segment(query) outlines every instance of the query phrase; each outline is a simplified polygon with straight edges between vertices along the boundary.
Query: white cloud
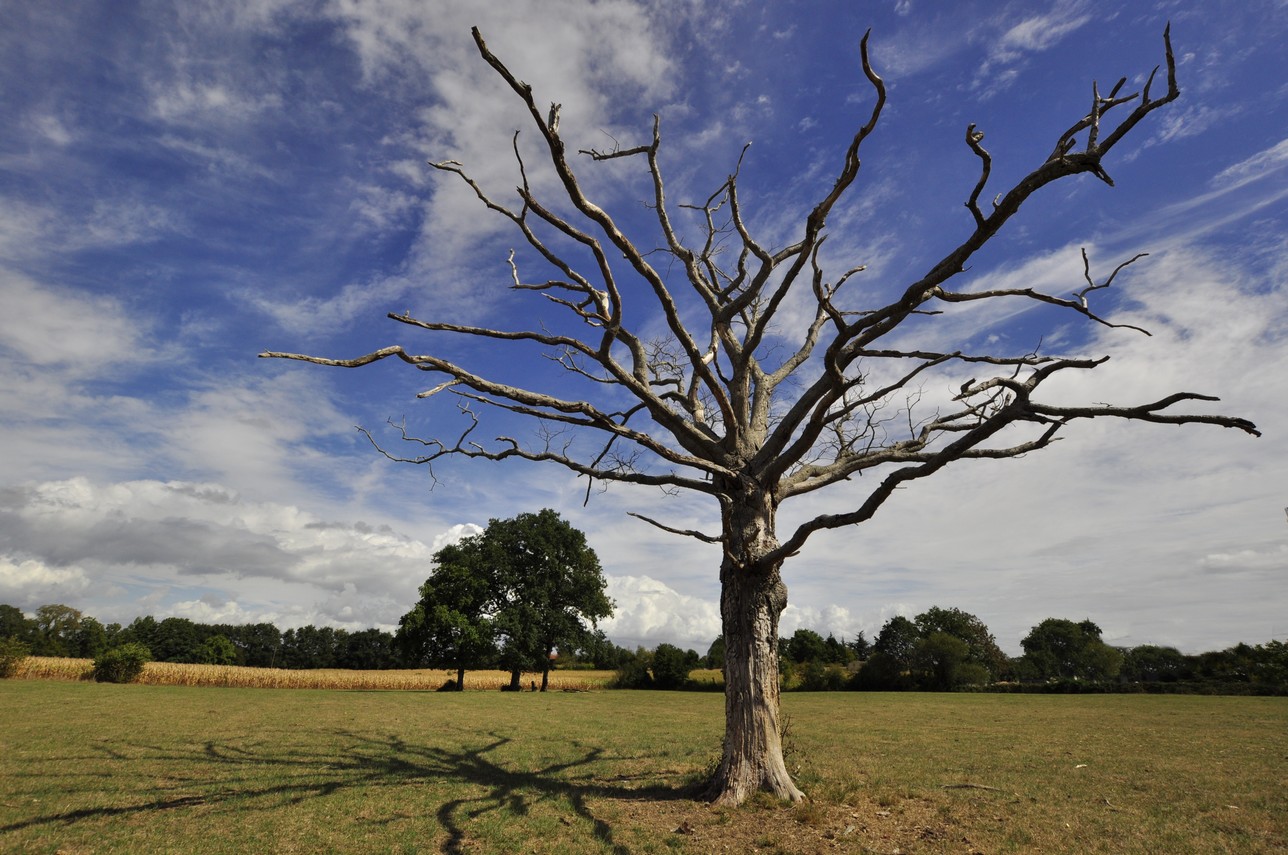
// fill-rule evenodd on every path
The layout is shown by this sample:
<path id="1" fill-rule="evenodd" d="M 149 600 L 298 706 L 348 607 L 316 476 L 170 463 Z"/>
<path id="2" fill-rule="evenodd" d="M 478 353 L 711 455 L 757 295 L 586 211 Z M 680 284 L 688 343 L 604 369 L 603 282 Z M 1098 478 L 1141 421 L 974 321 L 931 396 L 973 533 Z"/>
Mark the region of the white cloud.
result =
<path id="1" fill-rule="evenodd" d="M 0 554 L 0 599 L 6 603 L 43 604 L 71 595 L 79 597 L 90 587 L 90 580 L 80 567 L 50 567 L 38 560 L 30 559 L 16 561 Z"/>
<path id="2" fill-rule="evenodd" d="M 607 576 L 607 595 L 617 603 L 614 616 L 601 622 L 601 628 L 610 636 L 626 646 L 637 645 L 652 647 L 663 641 L 703 653 L 721 631 L 718 603 L 681 594 L 666 584 L 647 576 Z"/>
<path id="3" fill-rule="evenodd" d="M 988 98 L 1010 87 L 1020 76 L 1031 55 L 1049 50 L 1070 34 L 1087 24 L 1093 17 L 1084 12 L 1085 2 L 1058 2 L 1048 13 L 1030 16 L 1010 26 L 996 40 L 990 40 L 991 46 L 987 59 L 981 64 L 972 82 L 972 88 L 980 92 L 982 98 Z"/>
<path id="4" fill-rule="evenodd" d="M 53 366 L 77 374 L 99 374 L 124 362 L 136 362 L 151 355 L 145 340 L 145 332 L 114 297 L 87 294 L 40 283 L 13 271 L 0 268 L 0 301 L 6 308 L 0 316 L 0 348 L 8 351 L 10 355 L 32 365 Z"/>
<path id="5" fill-rule="evenodd" d="M 1255 181 L 1262 181 L 1273 177 L 1276 172 L 1288 164 L 1288 139 L 1284 139 L 1270 147 L 1226 168 L 1210 179 L 1209 184 L 1218 189 L 1233 189 Z"/>

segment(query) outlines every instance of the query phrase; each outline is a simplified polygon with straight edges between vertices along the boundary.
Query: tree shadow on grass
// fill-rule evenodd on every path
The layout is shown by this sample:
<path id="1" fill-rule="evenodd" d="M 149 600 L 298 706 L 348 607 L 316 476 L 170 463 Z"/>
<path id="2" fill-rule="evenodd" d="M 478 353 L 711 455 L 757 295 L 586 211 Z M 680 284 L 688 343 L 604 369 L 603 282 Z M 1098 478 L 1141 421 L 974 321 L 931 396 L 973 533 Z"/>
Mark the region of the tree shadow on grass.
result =
<path id="1" fill-rule="evenodd" d="M 573 757 L 530 770 L 519 770 L 495 756 L 514 740 L 491 731 L 487 744 L 456 749 L 410 744 L 398 737 L 343 731 L 332 731 L 343 746 L 328 752 L 311 751 L 294 746 L 240 745 L 208 741 L 198 750 L 185 751 L 156 745 L 102 746 L 99 758 L 64 758 L 69 777 L 104 777 L 86 770 L 97 760 L 173 764 L 190 777 L 200 764 L 223 767 L 219 775 L 206 776 L 208 792 L 174 795 L 131 804 L 109 804 L 35 816 L 0 826 L 0 835 L 40 826 L 68 826 L 81 821 L 143 815 L 180 809 L 220 807 L 235 811 L 271 810 L 360 788 L 402 786 L 419 782 L 445 786 L 454 793 L 434 813 L 446 836 L 440 851 L 453 854 L 464 850 L 467 823 L 492 812 L 527 817 L 537 803 L 565 802 L 572 810 L 565 824 L 588 823 L 594 837 L 616 854 L 630 851 L 616 839 L 611 824 L 592 810 L 589 800 L 675 800 L 695 797 L 695 787 L 660 783 L 631 788 L 624 783 L 636 776 L 612 776 L 603 764 L 644 758 L 606 757 L 602 748 L 591 748 Z M 155 781 L 157 771 L 150 768 L 143 778 Z M 397 816 L 381 820 L 361 820 L 374 823 L 396 822 Z M 197 783 L 190 789 L 206 789 Z"/>

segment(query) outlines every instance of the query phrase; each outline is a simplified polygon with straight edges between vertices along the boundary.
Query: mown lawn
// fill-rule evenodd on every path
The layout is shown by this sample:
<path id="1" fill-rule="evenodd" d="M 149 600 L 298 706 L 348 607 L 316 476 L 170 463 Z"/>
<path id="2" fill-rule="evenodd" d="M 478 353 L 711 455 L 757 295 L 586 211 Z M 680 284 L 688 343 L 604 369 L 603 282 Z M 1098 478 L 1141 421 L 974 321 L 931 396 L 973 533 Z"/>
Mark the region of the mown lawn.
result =
<path id="1" fill-rule="evenodd" d="M 715 693 L 615 692 L 520 694 L 227 689 L 0 680 L 0 851 L 7 852 L 816 852 L 1288 852 L 1288 699 L 1151 696 L 1021 696 L 835 693 L 786 695 L 789 761 L 812 801 L 790 808 L 763 799 L 737 810 L 714 810 L 691 799 L 693 784 L 718 756 L 723 698 Z"/>

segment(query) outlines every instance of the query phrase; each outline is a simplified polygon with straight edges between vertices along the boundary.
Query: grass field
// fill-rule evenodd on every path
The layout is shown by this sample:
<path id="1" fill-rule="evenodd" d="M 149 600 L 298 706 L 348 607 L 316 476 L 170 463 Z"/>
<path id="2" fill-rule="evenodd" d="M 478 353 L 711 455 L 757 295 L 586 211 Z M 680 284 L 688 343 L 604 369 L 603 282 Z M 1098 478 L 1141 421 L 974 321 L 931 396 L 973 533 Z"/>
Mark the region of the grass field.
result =
<path id="1" fill-rule="evenodd" d="M 763 799 L 736 810 L 713 809 L 691 800 L 692 786 L 717 757 L 724 708 L 719 693 L 597 692 L 531 694 L 241 689 L 0 680 L 0 852 L 96 852 L 306 853 L 321 852 L 962 852 L 1288 852 L 1288 699 L 1173 696 L 1046 696 L 829 693 L 786 695 L 788 761 L 812 800 L 789 808 Z"/>

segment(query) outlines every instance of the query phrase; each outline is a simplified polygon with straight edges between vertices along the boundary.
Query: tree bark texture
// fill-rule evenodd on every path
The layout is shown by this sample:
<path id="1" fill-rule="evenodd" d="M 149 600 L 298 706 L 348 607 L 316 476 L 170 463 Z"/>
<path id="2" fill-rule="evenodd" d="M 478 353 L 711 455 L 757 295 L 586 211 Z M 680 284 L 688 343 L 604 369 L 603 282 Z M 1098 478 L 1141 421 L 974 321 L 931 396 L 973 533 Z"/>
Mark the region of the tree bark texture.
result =
<path id="1" fill-rule="evenodd" d="M 796 802 L 804 798 L 787 771 L 782 750 L 779 703 L 778 636 L 779 617 L 787 602 L 787 590 L 776 566 L 749 572 L 744 568 L 725 565 L 721 600 L 722 622 L 726 643 L 725 676 L 726 726 L 722 760 L 707 795 L 718 805 L 738 805 L 760 790 Z"/>
<path id="2" fill-rule="evenodd" d="M 792 781 L 783 756 L 780 725 L 778 652 L 779 618 L 787 603 L 787 588 L 780 575 L 780 562 L 762 559 L 776 548 L 774 502 L 767 493 L 757 490 L 726 506 L 724 520 L 726 552 L 721 571 L 721 612 L 726 651 L 724 667 L 726 722 L 722 759 L 707 795 L 715 804 L 736 806 L 761 789 L 786 800 L 799 801 L 805 797 Z"/>

